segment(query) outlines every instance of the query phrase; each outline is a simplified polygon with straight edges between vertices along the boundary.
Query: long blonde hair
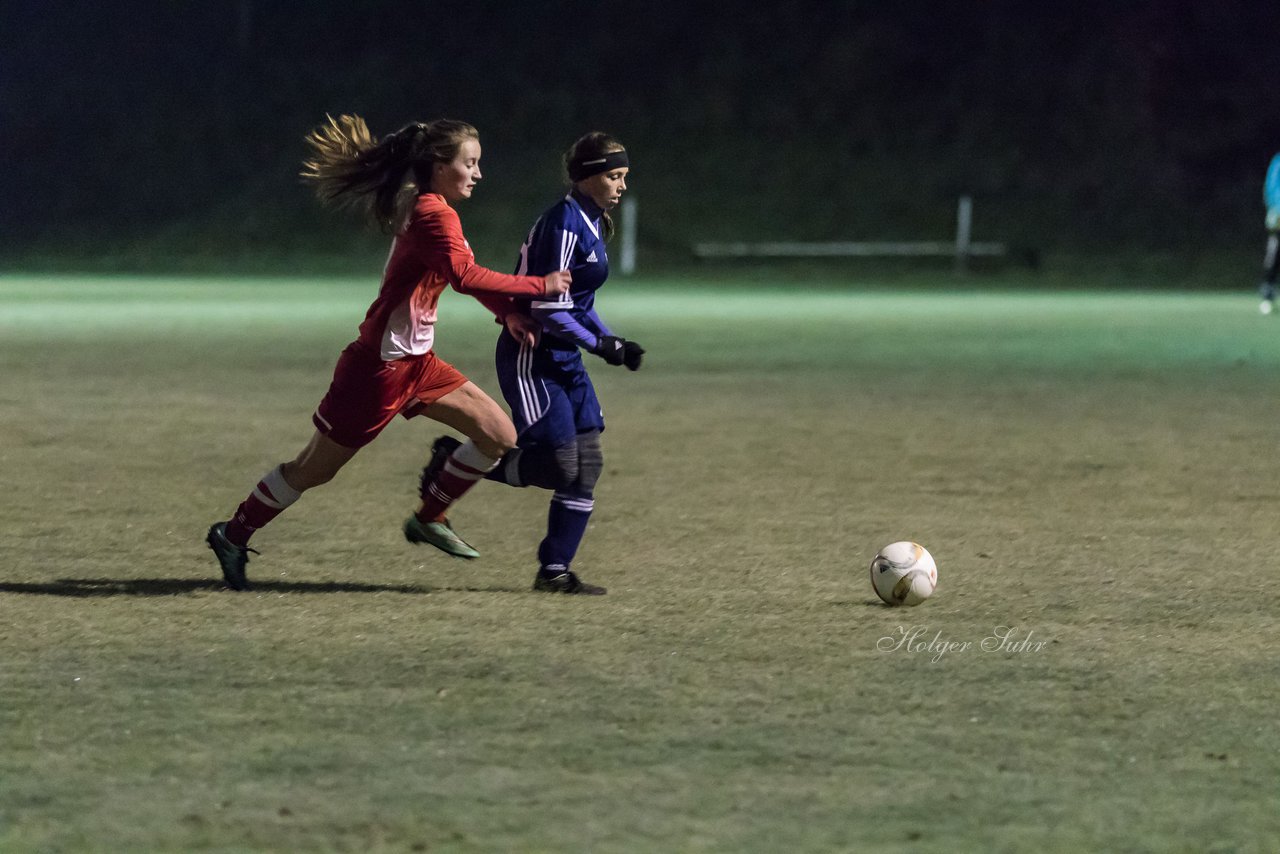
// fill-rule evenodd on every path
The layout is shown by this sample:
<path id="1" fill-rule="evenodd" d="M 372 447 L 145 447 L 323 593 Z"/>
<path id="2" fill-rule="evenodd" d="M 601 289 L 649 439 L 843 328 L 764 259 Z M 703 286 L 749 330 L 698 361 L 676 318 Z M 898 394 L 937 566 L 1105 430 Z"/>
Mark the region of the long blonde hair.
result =
<path id="1" fill-rule="evenodd" d="M 326 116 L 327 121 L 310 132 L 305 139 L 312 155 L 304 162 L 301 177 L 314 183 L 317 196 L 324 202 L 340 207 L 355 207 L 383 229 L 394 230 L 400 227 L 418 194 L 429 190 L 432 164 L 452 162 L 466 139 L 479 139 L 478 131 L 468 123 L 445 118 L 425 123 L 412 123 L 376 141 L 362 116 L 345 114 L 337 117 Z"/>

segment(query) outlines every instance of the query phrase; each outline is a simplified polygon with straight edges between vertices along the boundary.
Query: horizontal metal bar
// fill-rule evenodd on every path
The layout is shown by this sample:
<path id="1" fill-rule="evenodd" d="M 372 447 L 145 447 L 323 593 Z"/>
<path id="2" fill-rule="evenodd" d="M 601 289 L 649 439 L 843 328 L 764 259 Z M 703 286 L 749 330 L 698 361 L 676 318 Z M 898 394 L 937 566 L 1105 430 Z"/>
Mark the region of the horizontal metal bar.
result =
<path id="1" fill-rule="evenodd" d="M 692 248 L 697 257 L 816 257 L 931 256 L 952 257 L 957 255 L 974 256 L 1002 256 L 1008 252 L 1004 244 L 975 242 L 962 249 L 953 242 L 767 242 L 751 243 L 739 242 L 735 243 L 697 243 Z"/>

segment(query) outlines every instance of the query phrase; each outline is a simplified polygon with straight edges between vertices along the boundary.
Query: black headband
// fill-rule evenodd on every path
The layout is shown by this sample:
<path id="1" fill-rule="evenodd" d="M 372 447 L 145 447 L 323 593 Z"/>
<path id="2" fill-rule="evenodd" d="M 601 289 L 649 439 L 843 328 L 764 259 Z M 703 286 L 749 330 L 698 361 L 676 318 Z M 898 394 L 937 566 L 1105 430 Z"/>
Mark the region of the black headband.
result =
<path id="1" fill-rule="evenodd" d="M 571 161 L 568 165 L 569 180 L 576 182 L 612 170 L 629 166 L 628 156 L 625 150 L 610 152 L 603 156 L 586 159 L 579 159 Z"/>

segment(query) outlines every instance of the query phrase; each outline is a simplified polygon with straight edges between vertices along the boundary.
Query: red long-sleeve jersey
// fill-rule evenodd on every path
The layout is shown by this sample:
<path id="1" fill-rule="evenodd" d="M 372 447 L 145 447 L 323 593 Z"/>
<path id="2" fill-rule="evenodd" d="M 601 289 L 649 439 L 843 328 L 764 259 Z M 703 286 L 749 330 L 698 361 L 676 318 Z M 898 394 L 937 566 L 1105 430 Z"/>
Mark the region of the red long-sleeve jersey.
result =
<path id="1" fill-rule="evenodd" d="M 509 296 L 542 296 L 546 290 L 543 276 L 519 276 L 500 273 L 477 265 L 472 251 L 463 234 L 457 214 L 438 193 L 426 193 L 419 196 L 407 225 L 394 239 L 378 296 L 370 307 L 359 329 L 358 344 L 380 354 L 383 361 L 392 361 L 406 356 L 426 353 L 432 348 L 438 300 L 447 284 L 460 292 L 476 296 L 498 314 Z"/>

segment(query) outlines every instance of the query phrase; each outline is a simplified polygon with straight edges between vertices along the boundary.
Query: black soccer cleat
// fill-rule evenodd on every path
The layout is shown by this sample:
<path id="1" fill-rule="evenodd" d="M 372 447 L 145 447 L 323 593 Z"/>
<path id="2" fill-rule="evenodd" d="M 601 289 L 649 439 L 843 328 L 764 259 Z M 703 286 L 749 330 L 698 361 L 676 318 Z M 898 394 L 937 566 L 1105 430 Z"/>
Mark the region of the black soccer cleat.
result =
<path id="1" fill-rule="evenodd" d="M 251 589 L 246 573 L 249 553 L 259 554 L 255 549 L 237 546 L 229 541 L 225 534 L 226 522 L 219 522 L 212 525 L 207 534 L 206 541 L 209 547 L 215 554 L 220 564 L 227 585 L 234 590 L 245 591 Z"/>
<path id="2" fill-rule="evenodd" d="M 604 587 L 593 585 L 582 581 L 576 574 L 562 566 L 540 568 L 532 587 L 533 591 L 537 592 L 560 593 L 574 595 L 605 595 L 607 591 Z"/>
<path id="3" fill-rule="evenodd" d="M 462 443 L 459 439 L 445 435 L 436 439 L 432 446 L 432 452 L 428 464 L 424 467 L 420 476 L 420 497 L 425 500 L 430 486 L 436 479 L 450 456 Z"/>

